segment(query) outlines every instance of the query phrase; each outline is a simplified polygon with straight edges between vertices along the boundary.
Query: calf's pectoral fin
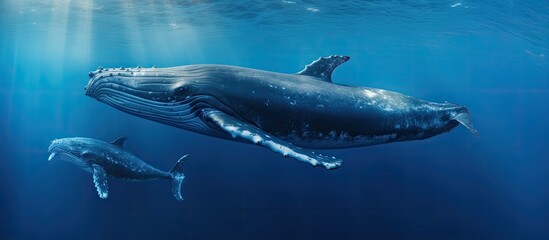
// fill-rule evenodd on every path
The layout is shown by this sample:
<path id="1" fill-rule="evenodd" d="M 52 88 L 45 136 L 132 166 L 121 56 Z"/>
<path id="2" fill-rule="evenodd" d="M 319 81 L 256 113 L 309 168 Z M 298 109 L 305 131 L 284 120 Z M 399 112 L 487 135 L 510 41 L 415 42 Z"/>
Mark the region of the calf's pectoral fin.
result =
<path id="1" fill-rule="evenodd" d="M 174 196 L 178 201 L 182 201 L 183 199 L 181 191 L 182 184 L 185 177 L 183 173 L 183 165 L 187 158 L 188 158 L 188 154 L 183 156 L 174 164 L 174 165 L 171 170 L 170 173 L 172 177 L 170 180 L 171 189 Z"/>
<path id="2" fill-rule="evenodd" d="M 260 129 L 250 124 L 240 121 L 225 113 L 215 110 L 204 112 L 208 119 L 225 131 L 235 137 L 239 137 L 247 140 L 259 145 L 267 147 L 273 151 L 281 154 L 285 157 L 290 157 L 300 161 L 308 163 L 314 166 L 321 165 L 327 169 L 334 169 L 340 167 L 342 164 L 342 160 L 308 151 L 292 145 L 291 143 L 287 142 L 273 136 L 271 136 Z"/>
<path id="3" fill-rule="evenodd" d="M 93 177 L 94 183 L 100 198 L 105 199 L 106 199 L 108 195 L 107 174 L 105 170 L 100 166 L 95 164 L 92 165 L 93 173 Z"/>

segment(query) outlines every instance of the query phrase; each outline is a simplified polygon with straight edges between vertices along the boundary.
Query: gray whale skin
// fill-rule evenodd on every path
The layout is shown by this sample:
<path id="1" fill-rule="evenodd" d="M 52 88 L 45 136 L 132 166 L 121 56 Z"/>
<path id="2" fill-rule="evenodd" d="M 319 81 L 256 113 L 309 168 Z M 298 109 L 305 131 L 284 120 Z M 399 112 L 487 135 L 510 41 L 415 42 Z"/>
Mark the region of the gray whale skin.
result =
<path id="1" fill-rule="evenodd" d="M 381 89 L 348 86 L 333 83 L 331 79 L 332 71 L 341 64 L 349 60 L 348 56 L 333 55 L 319 58 L 294 75 L 226 65 L 190 65 L 166 68 L 101 68 L 89 73 L 90 80 L 85 89 L 87 95 L 122 111 L 164 124 L 210 136 L 255 144 L 266 147 L 284 156 L 308 163 L 314 166 L 320 165 L 330 170 L 339 167 L 343 162 L 339 159 L 315 153 L 309 149 L 331 149 L 356 147 L 402 141 L 424 139 L 446 132 L 461 124 L 477 135 L 466 107 L 449 103 L 436 103 Z"/>

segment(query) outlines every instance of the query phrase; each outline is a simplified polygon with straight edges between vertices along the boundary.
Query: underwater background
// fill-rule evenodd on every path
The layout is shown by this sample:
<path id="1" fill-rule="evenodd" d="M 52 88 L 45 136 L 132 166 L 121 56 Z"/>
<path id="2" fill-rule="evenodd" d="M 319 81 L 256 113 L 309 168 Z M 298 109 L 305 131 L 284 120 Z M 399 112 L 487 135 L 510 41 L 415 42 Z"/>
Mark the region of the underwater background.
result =
<path id="1" fill-rule="evenodd" d="M 0 239 L 98 239 L 102 238 L 254 239 L 549 239 L 549 0 L 461 1 L 414 0 L 410 1 L 212 1 L 86 1 L 26 1 L 2 0 L 0 8 Z M 448 101 L 468 107 L 480 136 L 476 138 L 461 126 L 448 133 L 430 139 L 359 148 L 324 151 L 345 160 L 343 167 L 330 171 L 284 158 L 265 148 L 203 136 L 126 114 L 84 95 L 88 72 L 99 67 L 162 67 L 207 63 L 235 65 L 285 73 L 297 72 L 316 58 L 333 54 L 349 55 L 352 59 L 336 69 L 332 78 L 335 83 L 386 89 L 436 102 Z M 160 170 L 168 170 L 181 155 L 191 154 L 185 165 L 184 202 L 173 199 L 168 181 L 132 182 L 109 180 L 110 197 L 104 201 L 97 196 L 91 175 L 66 162 L 48 162 L 47 147 L 54 138 L 81 136 L 110 141 L 121 135 L 128 136 L 125 148 Z"/>

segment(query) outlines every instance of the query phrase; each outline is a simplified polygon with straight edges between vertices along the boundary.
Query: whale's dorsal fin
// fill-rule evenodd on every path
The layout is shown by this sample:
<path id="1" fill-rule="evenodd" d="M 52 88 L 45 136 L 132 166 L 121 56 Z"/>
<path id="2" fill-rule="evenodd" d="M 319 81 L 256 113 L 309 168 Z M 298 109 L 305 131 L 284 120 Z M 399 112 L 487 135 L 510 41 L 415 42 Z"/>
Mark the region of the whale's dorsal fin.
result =
<path id="1" fill-rule="evenodd" d="M 300 75 L 305 75 L 315 77 L 327 82 L 331 82 L 331 76 L 334 69 L 341 64 L 349 60 L 351 58 L 347 56 L 336 55 L 332 55 L 327 57 L 321 57 L 305 67 L 302 71 L 296 73 Z"/>
<path id="2" fill-rule="evenodd" d="M 110 143 L 121 148 L 123 148 L 123 145 L 125 141 L 128 138 L 124 136 L 121 136 L 119 137 L 113 141 L 111 142 Z"/>

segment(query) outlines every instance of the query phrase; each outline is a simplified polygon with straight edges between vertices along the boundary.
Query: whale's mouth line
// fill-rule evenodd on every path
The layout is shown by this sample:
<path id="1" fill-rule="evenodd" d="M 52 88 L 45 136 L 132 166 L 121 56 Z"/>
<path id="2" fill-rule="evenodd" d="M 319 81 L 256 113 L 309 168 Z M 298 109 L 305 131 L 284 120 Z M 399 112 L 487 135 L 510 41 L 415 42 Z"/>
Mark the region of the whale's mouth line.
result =
<path id="1" fill-rule="evenodd" d="M 71 158 L 77 159 L 81 159 L 80 158 L 69 152 L 65 151 L 55 151 L 51 152 L 48 158 L 48 161 L 50 161 L 54 159 L 56 157 L 63 156 L 63 155 L 67 156 Z"/>
<path id="2" fill-rule="evenodd" d="M 80 157 L 73 154 L 70 150 L 65 148 L 61 146 L 52 146 L 48 151 L 49 155 L 48 160 L 50 161 L 56 156 L 66 155 L 71 157 L 80 159 Z"/>
<path id="3" fill-rule="evenodd" d="M 84 170 L 89 171 L 90 165 L 90 163 L 85 159 L 80 156 L 78 156 L 74 154 L 68 150 L 60 146 L 53 146 L 55 147 L 50 148 L 48 152 L 49 152 L 48 161 L 52 161 L 54 158 L 58 158 L 65 161 L 70 162 L 78 166 Z"/>
<path id="4" fill-rule="evenodd" d="M 71 151 L 61 146 L 57 145 L 53 145 L 49 147 L 48 152 L 48 153 L 53 154 L 73 154 L 69 152 Z"/>

